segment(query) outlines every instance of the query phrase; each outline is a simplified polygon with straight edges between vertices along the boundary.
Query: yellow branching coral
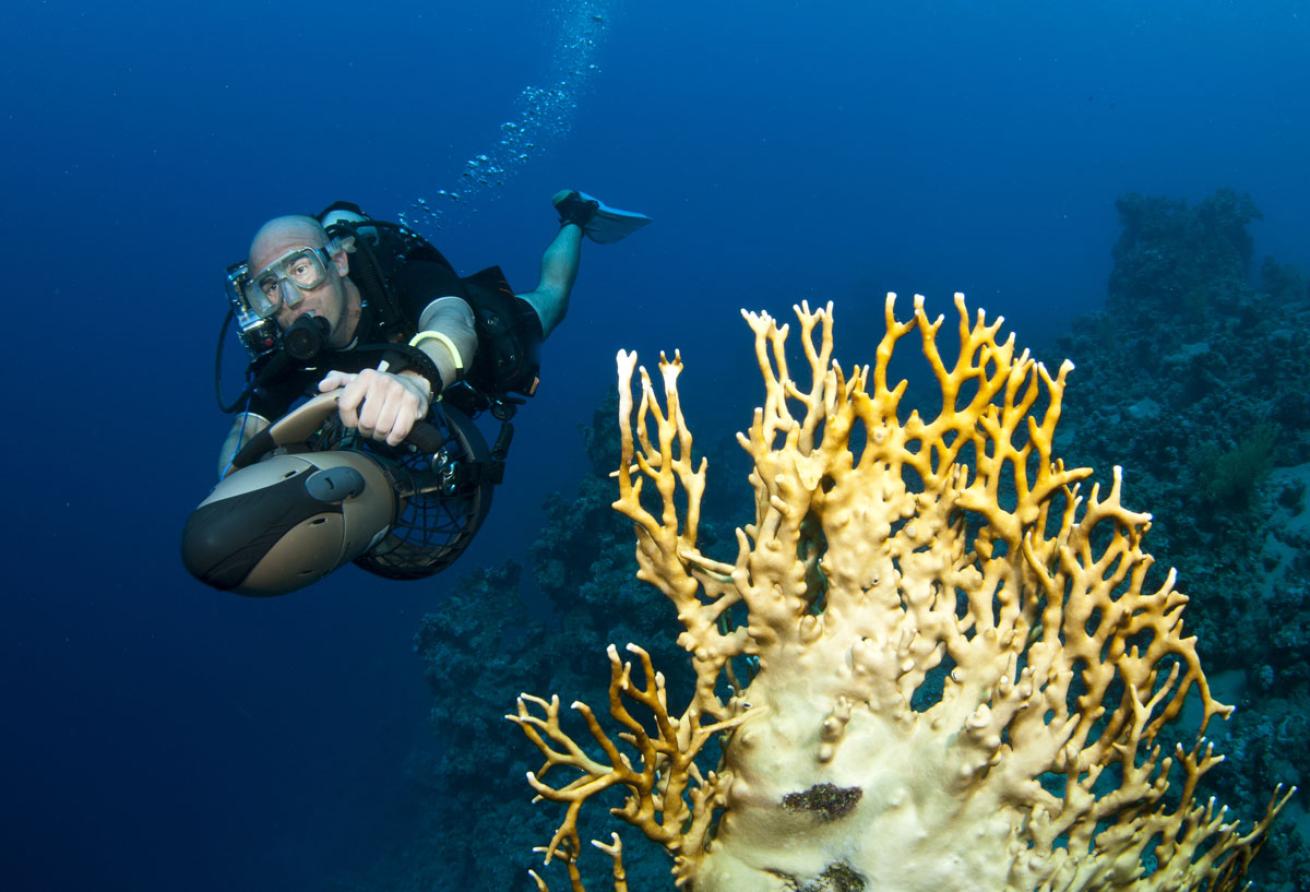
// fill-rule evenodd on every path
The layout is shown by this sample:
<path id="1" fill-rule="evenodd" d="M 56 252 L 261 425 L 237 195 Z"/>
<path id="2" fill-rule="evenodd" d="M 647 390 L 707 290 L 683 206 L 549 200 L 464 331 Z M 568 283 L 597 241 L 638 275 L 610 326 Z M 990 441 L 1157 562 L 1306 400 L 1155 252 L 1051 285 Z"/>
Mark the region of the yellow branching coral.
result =
<path id="1" fill-rule="evenodd" d="M 1202 738 L 1167 755 L 1159 733 L 1193 693 L 1205 722 L 1232 710 L 1214 700 L 1181 617 L 1185 601 L 1170 572 L 1157 588 L 1146 582 L 1152 559 L 1141 547 L 1151 519 L 1120 504 L 1120 470 L 1108 492 L 1079 490 L 1090 469 L 1067 469 L 1051 450 L 1070 363 L 1053 376 L 980 313 L 973 323 L 959 294 L 959 352 L 950 360 L 936 345 L 943 319 L 929 320 L 917 296 L 912 320 L 897 321 L 888 295 L 885 331 L 873 365 L 844 370 L 832 361 L 832 311 L 796 308 L 810 381 L 805 389 L 791 377 L 785 347 L 788 331 L 766 315 L 746 314 L 767 393 L 741 443 L 754 461 L 755 522 L 738 531 L 735 562 L 711 561 L 696 546 L 706 466 L 695 462 L 676 387 L 682 359 L 661 360 L 664 404 L 641 368 L 641 398 L 633 419 L 634 355 L 620 353 L 622 449 L 617 509 L 635 522 L 640 578 L 658 587 L 676 606 L 697 678 L 696 694 L 682 712 L 671 711 L 662 678 L 639 647 L 641 682 L 611 646 L 610 713 L 623 730 L 614 740 L 585 705 L 577 704 L 593 739 L 585 749 L 559 725 L 559 701 L 523 696 L 514 717 L 547 758 L 529 780 L 540 797 L 567 804 L 567 814 L 544 854 L 563 858 L 579 891 L 577 813 L 588 797 L 614 786 L 627 794 L 615 813 L 669 850 L 678 886 L 699 892 L 956 890 L 1235 889 L 1286 796 L 1276 793 L 1262 821 L 1244 835 L 1215 803 L 1196 801 L 1197 780 L 1220 759 Z M 935 417 L 901 411 L 906 382 L 888 382 L 893 349 L 913 329 L 941 391 Z M 716 734 L 724 743 L 719 771 L 699 771 L 694 758 Z M 627 888 L 617 835 L 608 845 L 617 889 Z M 733 662 L 755 670 L 743 689 Z"/>

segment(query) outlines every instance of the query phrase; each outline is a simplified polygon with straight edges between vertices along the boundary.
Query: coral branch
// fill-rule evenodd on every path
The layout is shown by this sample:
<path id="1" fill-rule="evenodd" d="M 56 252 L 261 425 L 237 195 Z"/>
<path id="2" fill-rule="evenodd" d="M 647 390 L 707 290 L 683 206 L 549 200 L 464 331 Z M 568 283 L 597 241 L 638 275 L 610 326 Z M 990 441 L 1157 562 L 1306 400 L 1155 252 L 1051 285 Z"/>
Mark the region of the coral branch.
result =
<path id="1" fill-rule="evenodd" d="M 744 313 L 766 392 L 739 442 L 752 459 L 755 518 L 737 531 L 737 556 L 730 562 L 707 558 L 696 546 L 707 464 L 696 462 L 678 391 L 682 357 L 661 357 L 662 401 L 634 354 L 619 353 L 621 452 L 615 508 L 634 522 L 640 578 L 658 588 L 675 605 L 698 683 L 690 703 L 679 716 L 670 712 L 664 683 L 644 650 L 628 645 L 641 667 L 641 684 L 611 646 L 610 716 L 623 732 L 613 740 L 586 706 L 574 703 L 592 739 L 585 751 L 560 724 L 558 700 L 521 696 L 515 720 L 547 759 L 529 781 L 540 797 L 566 804 L 564 820 L 543 853 L 564 858 L 577 891 L 578 812 L 585 800 L 613 786 L 626 790 L 623 806 L 612 811 L 672 854 L 676 882 L 698 890 L 1233 890 L 1290 794 L 1277 791 L 1257 824 L 1243 835 L 1221 807 L 1196 801 L 1198 782 L 1220 759 L 1201 735 L 1210 719 L 1232 711 L 1212 697 L 1171 571 L 1157 585 L 1144 543 L 1152 518 L 1122 506 L 1120 468 L 1108 490 L 1080 491 L 1091 469 L 1066 467 L 1053 450 L 1071 363 L 1052 373 L 979 312 L 973 319 L 957 294 L 959 352 L 938 348 L 944 318 L 929 319 L 917 295 L 910 321 L 897 321 L 891 294 L 873 366 L 843 370 L 833 359 L 833 308 L 796 307 L 806 381 L 794 380 L 785 349 L 789 330 L 764 313 Z M 898 342 L 915 330 L 941 401 L 934 412 L 902 408 L 909 383 L 887 377 Z M 1194 746 L 1168 749 L 1160 736 L 1193 696 L 1202 716 Z M 714 734 L 724 735 L 720 770 L 703 772 L 694 761 Z M 759 667 L 742 691 L 730 663 L 744 654 Z M 608 845 L 617 889 L 626 887 L 618 839 Z M 735 695 L 721 700 L 722 680 Z M 634 407 L 634 373 L 642 394 Z"/>

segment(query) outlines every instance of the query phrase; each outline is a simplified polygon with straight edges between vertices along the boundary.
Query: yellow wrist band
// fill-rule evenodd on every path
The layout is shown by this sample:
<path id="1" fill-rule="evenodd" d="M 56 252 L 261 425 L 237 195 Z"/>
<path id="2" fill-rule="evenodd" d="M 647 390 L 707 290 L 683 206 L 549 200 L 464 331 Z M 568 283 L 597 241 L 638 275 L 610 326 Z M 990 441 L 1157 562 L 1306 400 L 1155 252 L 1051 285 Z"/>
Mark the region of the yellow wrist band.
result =
<path id="1" fill-rule="evenodd" d="M 431 330 L 426 330 L 418 333 L 409 341 L 409 346 L 417 347 L 426 340 L 435 340 L 442 344 L 449 352 L 457 371 L 461 371 L 465 368 L 462 356 L 452 339 L 443 333 Z"/>

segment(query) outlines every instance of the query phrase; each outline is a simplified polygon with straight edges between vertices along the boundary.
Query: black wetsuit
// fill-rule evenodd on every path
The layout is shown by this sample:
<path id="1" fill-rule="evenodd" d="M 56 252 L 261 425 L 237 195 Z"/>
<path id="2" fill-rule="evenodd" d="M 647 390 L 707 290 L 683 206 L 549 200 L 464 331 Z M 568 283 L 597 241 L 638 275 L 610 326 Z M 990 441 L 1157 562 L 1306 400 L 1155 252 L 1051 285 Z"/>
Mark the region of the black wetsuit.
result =
<path id="1" fill-rule="evenodd" d="M 499 267 L 492 267 L 468 277 L 460 277 L 440 253 L 425 244 L 419 253 L 385 239 L 371 249 L 362 245 L 350 258 L 350 277 L 360 290 L 362 300 L 361 315 L 351 348 L 339 350 L 326 349 L 309 364 L 297 363 L 277 354 L 257 360 L 251 371 L 259 381 L 251 396 L 248 410 L 272 421 L 284 416 L 299 398 L 316 393 L 318 383 L 330 371 L 357 372 L 379 365 L 380 351 L 355 349 L 356 345 L 404 343 L 416 333 L 422 312 L 436 299 L 452 295 L 466 299 L 474 311 L 478 348 L 471 368 L 465 371 L 464 411 L 482 408 L 476 402 L 481 396 L 514 392 L 530 395 L 535 388 L 538 347 L 543 337 L 540 322 L 533 307 L 514 294 Z M 356 266 L 372 258 L 377 276 L 356 274 Z M 358 250 L 369 250 L 368 258 L 360 256 Z"/>

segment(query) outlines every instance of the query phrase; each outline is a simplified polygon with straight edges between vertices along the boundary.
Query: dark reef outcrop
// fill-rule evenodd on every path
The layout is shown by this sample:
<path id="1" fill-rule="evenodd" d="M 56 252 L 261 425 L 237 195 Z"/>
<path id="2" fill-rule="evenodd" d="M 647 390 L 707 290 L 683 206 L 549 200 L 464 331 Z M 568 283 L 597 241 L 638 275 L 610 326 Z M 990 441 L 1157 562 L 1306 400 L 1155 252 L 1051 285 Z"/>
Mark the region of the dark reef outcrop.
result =
<path id="1" fill-rule="evenodd" d="M 1222 699 L 1239 706 L 1235 718 L 1210 730 L 1229 760 L 1207 780 L 1229 798 L 1259 808 L 1261 792 L 1281 781 L 1305 788 L 1310 772 L 1310 517 L 1305 494 L 1310 477 L 1310 292 L 1301 272 L 1266 258 L 1256 272 L 1249 224 L 1261 216 L 1250 198 L 1224 189 L 1196 203 L 1130 194 L 1117 203 L 1123 228 L 1116 246 L 1105 311 L 1073 321 L 1071 333 L 1059 339 L 1051 358 L 1071 357 L 1077 365 L 1059 440 L 1063 456 L 1106 473 L 1113 464 L 1125 467 L 1124 503 L 1149 507 L 1155 520 L 1151 534 L 1158 572 L 1177 566 L 1181 586 L 1191 599 L 1187 619 Z M 1297 804 L 1277 826 L 1252 874 L 1260 889 L 1310 889 L 1310 855 L 1296 828 L 1301 808 Z"/>

